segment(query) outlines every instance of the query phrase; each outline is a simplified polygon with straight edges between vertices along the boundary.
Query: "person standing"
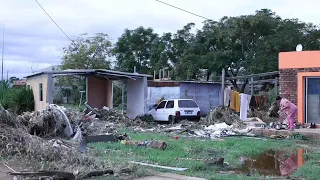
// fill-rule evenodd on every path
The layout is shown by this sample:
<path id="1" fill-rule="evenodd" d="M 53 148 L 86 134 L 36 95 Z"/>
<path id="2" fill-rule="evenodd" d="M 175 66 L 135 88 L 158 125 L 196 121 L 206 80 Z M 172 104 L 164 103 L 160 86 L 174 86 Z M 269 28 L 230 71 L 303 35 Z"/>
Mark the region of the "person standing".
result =
<path id="1" fill-rule="evenodd" d="M 285 98 L 281 98 L 279 95 L 276 99 L 280 106 L 280 112 L 284 113 L 288 118 L 288 126 L 289 130 L 293 130 L 294 128 L 294 120 L 298 110 L 296 105 L 291 102 L 287 99 Z"/>

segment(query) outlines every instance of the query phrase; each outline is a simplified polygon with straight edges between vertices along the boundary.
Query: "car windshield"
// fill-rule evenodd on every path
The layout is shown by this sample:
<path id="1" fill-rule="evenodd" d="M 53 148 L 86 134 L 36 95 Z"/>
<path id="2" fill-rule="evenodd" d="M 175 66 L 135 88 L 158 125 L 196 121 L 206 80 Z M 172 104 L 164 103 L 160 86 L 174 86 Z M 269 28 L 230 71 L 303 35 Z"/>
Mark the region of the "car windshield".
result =
<path id="1" fill-rule="evenodd" d="M 198 108 L 198 105 L 194 102 L 196 101 L 190 100 L 179 100 L 178 102 L 178 106 L 181 108 Z"/>

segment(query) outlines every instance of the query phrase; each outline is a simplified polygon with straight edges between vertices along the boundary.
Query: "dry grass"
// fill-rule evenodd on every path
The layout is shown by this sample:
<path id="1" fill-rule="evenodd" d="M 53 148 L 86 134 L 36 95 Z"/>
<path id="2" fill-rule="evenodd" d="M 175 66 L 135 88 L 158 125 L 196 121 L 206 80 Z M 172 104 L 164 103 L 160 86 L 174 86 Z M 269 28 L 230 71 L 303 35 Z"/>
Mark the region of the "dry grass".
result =
<path id="1" fill-rule="evenodd" d="M 30 167 L 30 171 L 32 169 L 39 168 L 40 166 L 46 164 L 45 169 L 36 169 L 39 170 L 57 170 L 73 172 L 79 172 L 78 176 L 81 176 L 90 171 L 94 170 L 98 170 L 113 169 L 111 164 L 104 160 L 98 159 L 94 157 L 84 155 L 79 152 L 77 145 L 56 140 L 47 140 L 37 136 L 30 135 L 26 127 L 17 120 L 8 112 L 0 108 L 0 115 L 1 119 L 0 124 L 0 157 L 11 158 L 23 158 L 24 160 L 34 162 L 34 167 Z"/>

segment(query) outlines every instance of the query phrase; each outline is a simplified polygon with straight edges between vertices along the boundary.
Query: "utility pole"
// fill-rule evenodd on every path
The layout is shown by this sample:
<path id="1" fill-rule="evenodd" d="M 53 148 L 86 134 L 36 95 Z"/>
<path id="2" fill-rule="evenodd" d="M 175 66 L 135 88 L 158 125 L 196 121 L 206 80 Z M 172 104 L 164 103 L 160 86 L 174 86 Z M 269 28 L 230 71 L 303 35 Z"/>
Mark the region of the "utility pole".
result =
<path id="1" fill-rule="evenodd" d="M 2 74 L 2 82 L 4 80 L 3 77 L 3 65 L 4 51 L 4 26 L 3 28 L 3 36 L 2 49 L 2 72 L 1 70 Z"/>

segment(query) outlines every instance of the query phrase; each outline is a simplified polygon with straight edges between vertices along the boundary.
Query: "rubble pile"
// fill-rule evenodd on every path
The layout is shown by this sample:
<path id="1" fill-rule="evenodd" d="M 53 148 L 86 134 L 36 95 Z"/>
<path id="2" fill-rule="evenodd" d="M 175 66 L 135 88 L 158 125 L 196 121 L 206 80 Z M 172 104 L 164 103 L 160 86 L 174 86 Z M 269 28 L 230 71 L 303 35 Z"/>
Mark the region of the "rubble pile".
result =
<path id="1" fill-rule="evenodd" d="M 0 105 L 0 124 L 8 124 L 6 125 L 17 127 L 19 124 L 19 122 L 15 121 L 13 117 L 8 111 L 4 109 L 2 105 Z"/>
<path id="2" fill-rule="evenodd" d="M 11 123 L 7 124 L 3 121 L 0 122 L 0 157 L 22 157 L 27 159 L 33 162 L 39 162 L 34 165 L 48 164 L 47 170 L 59 170 L 75 172 L 77 171 L 82 173 L 77 174 L 80 176 L 84 173 L 92 170 L 93 169 L 101 170 L 106 168 L 107 162 L 102 161 L 82 154 L 71 144 L 69 144 L 60 140 L 52 139 L 54 140 L 46 140 L 40 137 L 29 134 L 26 128 L 12 126 L 12 123 L 16 124 L 20 124 L 17 119 L 13 118 L 6 122 L 11 122 Z M 1 113 L 1 117 L 6 116 L 2 110 Z"/>
<path id="3" fill-rule="evenodd" d="M 275 115 L 271 116 L 270 117 L 269 112 L 256 110 L 255 111 L 248 113 L 248 117 L 256 117 L 262 120 L 266 123 L 268 124 L 272 122 L 274 123 L 279 121 L 279 116 L 278 111 L 276 112 L 277 116 L 273 116 Z M 272 112 L 273 114 L 275 113 L 273 112 Z"/>
<path id="4" fill-rule="evenodd" d="M 133 120 L 132 120 L 121 114 L 122 113 L 116 110 L 103 109 L 98 112 L 101 114 L 99 119 L 103 121 L 112 122 L 117 124 L 121 124 L 126 126 L 127 127 L 137 126 L 144 127 L 151 127 L 149 126 L 155 124 L 151 115 L 144 115 L 138 116 Z"/>
<path id="5" fill-rule="evenodd" d="M 208 125 L 206 126 L 212 125 L 216 123 L 225 123 L 230 126 L 231 125 L 238 128 L 245 128 L 246 126 L 240 118 L 239 115 L 235 114 L 231 109 L 224 107 L 220 106 L 211 110 L 206 117 L 201 119 L 199 123 L 203 125 Z"/>
<path id="6" fill-rule="evenodd" d="M 209 112 L 207 116 L 203 118 L 198 122 L 194 122 L 186 120 L 181 120 L 178 124 L 170 125 L 159 124 L 147 129 L 139 126 L 131 127 L 133 131 L 144 132 L 161 132 L 166 133 L 179 134 L 187 137 L 206 138 L 217 138 L 225 136 L 238 135 L 253 135 L 249 133 L 253 127 L 249 127 L 241 120 L 240 120 L 239 116 L 227 108 L 221 107 L 217 107 Z"/>
<path id="7" fill-rule="evenodd" d="M 65 109 L 62 108 L 56 105 L 49 105 L 46 109 L 39 111 L 31 112 L 33 113 L 26 112 L 16 118 L 21 123 L 27 126 L 30 134 L 39 136 L 44 137 L 49 137 L 64 136 L 62 135 L 68 136 L 72 135 L 72 128 L 68 118 L 65 113 Z"/>

